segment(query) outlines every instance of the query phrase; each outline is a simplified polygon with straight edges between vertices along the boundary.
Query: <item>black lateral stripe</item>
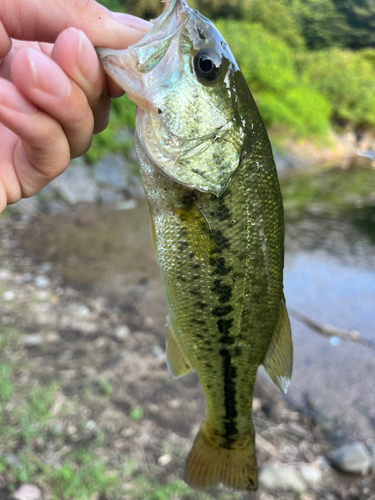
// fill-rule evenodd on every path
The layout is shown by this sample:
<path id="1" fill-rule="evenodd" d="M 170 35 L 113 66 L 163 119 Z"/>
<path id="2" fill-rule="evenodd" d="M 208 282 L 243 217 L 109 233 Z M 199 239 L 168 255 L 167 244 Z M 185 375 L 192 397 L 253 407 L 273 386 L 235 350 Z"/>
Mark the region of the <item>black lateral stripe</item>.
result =
<path id="1" fill-rule="evenodd" d="M 218 351 L 223 359 L 224 389 L 225 417 L 224 426 L 226 437 L 232 436 L 237 434 L 237 430 L 235 420 L 238 414 L 235 401 L 236 391 L 235 383 L 237 376 L 237 368 L 231 362 L 231 357 L 228 349 L 226 347 Z"/>

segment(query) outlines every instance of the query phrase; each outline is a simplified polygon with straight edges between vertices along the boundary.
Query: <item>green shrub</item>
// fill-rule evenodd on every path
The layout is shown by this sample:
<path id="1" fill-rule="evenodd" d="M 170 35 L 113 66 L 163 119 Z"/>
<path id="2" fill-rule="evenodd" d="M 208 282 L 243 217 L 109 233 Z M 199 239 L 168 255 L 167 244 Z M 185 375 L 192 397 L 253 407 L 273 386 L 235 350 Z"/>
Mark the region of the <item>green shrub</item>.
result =
<path id="1" fill-rule="evenodd" d="M 294 21 L 299 28 L 299 30 L 305 41 L 307 48 L 311 50 L 317 50 L 334 46 L 345 46 L 350 34 L 350 28 L 344 15 L 336 8 L 335 3 L 331 0 L 281 0 L 289 15 Z"/>
<path id="2" fill-rule="evenodd" d="M 280 92 L 287 87 L 297 84 L 297 76 L 292 52 L 285 42 L 267 32 L 263 26 L 246 22 L 232 20 L 230 21 L 220 20 L 215 24 L 228 43 L 236 59 L 251 90 L 255 93 L 263 90 Z"/>
<path id="3" fill-rule="evenodd" d="M 288 89 L 281 95 L 266 93 L 260 94 L 258 101 L 259 110 L 266 124 L 289 129 L 301 137 L 318 136 L 322 136 L 327 133 L 329 126 L 329 120 L 331 112 L 331 107 L 327 100 L 318 92 L 308 87 L 299 86 Z"/>
<path id="4" fill-rule="evenodd" d="M 338 49 L 305 54 L 300 59 L 300 64 L 304 80 L 312 85 L 328 99 L 332 106 L 332 118 L 337 122 L 343 124 L 349 123 L 356 127 L 370 128 L 375 126 L 375 71 L 373 63 L 365 58 L 362 54 Z"/>
<path id="5" fill-rule="evenodd" d="M 367 49 L 362 49 L 359 53 L 363 59 L 370 62 L 375 69 L 375 49 L 373 48 L 365 48 Z"/>
<path id="6" fill-rule="evenodd" d="M 126 97 L 123 97 L 112 101 L 112 106 L 109 124 L 105 130 L 99 134 L 94 136 L 91 147 L 85 155 L 88 161 L 94 162 L 104 157 L 109 153 L 115 153 L 126 154 L 134 144 L 132 138 L 129 139 L 129 133 L 122 137 L 119 131 L 127 127 L 134 130 L 135 126 L 135 104 Z"/>
<path id="7" fill-rule="evenodd" d="M 267 125 L 288 128 L 301 137 L 312 135 L 323 135 L 328 129 L 331 110 L 329 103 L 318 91 L 302 83 L 295 66 L 293 53 L 289 47 L 281 40 L 267 32 L 261 25 L 237 21 L 228 21 L 220 20 L 216 24 L 229 44 L 251 90 L 254 94 L 262 116 Z"/>

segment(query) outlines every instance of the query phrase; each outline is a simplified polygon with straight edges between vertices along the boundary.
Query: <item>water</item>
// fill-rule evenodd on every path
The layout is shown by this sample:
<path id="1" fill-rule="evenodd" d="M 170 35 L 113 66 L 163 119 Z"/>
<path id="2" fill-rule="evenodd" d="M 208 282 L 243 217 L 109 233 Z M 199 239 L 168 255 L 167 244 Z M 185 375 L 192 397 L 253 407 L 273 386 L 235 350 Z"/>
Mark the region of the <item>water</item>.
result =
<path id="1" fill-rule="evenodd" d="M 374 204 L 375 182 L 375 170 L 361 168 L 348 171 L 335 170 L 318 174 L 306 175 L 305 182 L 309 185 L 316 183 L 318 187 L 314 194 L 314 199 L 299 205 L 298 210 L 292 207 L 291 200 L 286 194 L 286 233 L 285 292 L 288 307 L 304 314 L 322 325 L 327 324 L 346 331 L 358 331 L 365 338 L 375 341 L 375 208 Z M 296 319 L 291 318 L 295 351 L 294 373 L 288 396 L 301 405 L 308 399 L 321 412 L 339 419 L 343 428 L 351 434 L 351 439 L 372 439 L 375 435 L 375 393 L 373 386 L 375 371 L 375 351 L 357 344 L 322 337 Z M 345 187 L 356 185 L 356 197 L 350 192 L 350 201 Z M 295 180 L 291 179 L 285 189 L 287 194 Z M 328 188 L 335 185 L 335 193 L 330 193 Z"/>
<path id="2" fill-rule="evenodd" d="M 285 201 L 286 229 L 285 293 L 288 306 L 310 317 L 319 323 L 349 331 L 358 330 L 363 337 L 375 341 L 375 169 L 363 168 L 339 169 L 306 172 L 283 180 L 282 187 Z M 22 242 L 42 258 L 57 262 L 61 275 L 77 286 L 84 287 L 109 296 L 120 305 L 135 308 L 154 325 L 155 333 L 164 338 L 166 309 L 158 268 L 154 258 L 149 232 L 149 217 L 146 202 L 139 202 L 134 209 L 119 211 L 112 208 L 91 206 L 80 211 L 46 218 L 36 224 Z M 371 439 L 375 434 L 375 393 L 373 386 L 375 371 L 375 352 L 358 344 L 334 340 L 321 336 L 296 319 L 291 318 L 295 350 L 294 373 L 288 395 L 296 404 L 305 405 L 307 400 L 320 414 L 338 417 L 337 433 L 344 432 L 352 439 Z"/>

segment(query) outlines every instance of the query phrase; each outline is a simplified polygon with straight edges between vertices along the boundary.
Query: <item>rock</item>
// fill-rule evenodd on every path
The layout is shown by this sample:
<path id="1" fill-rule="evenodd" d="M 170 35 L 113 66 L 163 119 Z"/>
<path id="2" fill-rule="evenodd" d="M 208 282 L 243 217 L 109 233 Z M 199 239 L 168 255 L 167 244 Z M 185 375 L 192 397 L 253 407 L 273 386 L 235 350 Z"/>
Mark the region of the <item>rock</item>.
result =
<path id="1" fill-rule="evenodd" d="M 128 172 L 127 163 L 125 159 L 121 156 L 117 154 L 111 154 L 104 158 L 104 159 L 94 166 L 94 173 L 96 181 L 102 184 L 107 185 L 116 190 L 120 190 L 127 187 L 128 181 Z"/>
<path id="2" fill-rule="evenodd" d="M 131 162 L 138 164 L 138 157 L 136 151 L 135 146 L 128 151 L 127 156 Z"/>
<path id="3" fill-rule="evenodd" d="M 24 337 L 24 342 L 26 346 L 31 347 L 37 346 L 41 344 L 42 340 L 41 336 L 38 334 L 29 334 Z"/>
<path id="4" fill-rule="evenodd" d="M 329 453 L 328 457 L 332 464 L 339 469 L 345 472 L 355 473 L 363 475 L 369 474 L 372 464 L 372 457 L 364 444 L 360 442 L 355 442 L 355 443 L 343 446 Z"/>
<path id="5" fill-rule="evenodd" d="M 138 175 L 134 175 L 130 177 L 129 182 L 127 189 L 127 192 L 130 197 L 137 199 L 143 199 L 145 198 L 145 194 L 143 186 L 140 178 Z"/>
<path id="6" fill-rule="evenodd" d="M 113 335 L 117 340 L 121 342 L 125 340 L 129 335 L 130 334 L 130 330 L 128 326 L 124 325 L 120 326 L 119 326 L 114 330 Z"/>
<path id="7" fill-rule="evenodd" d="M 40 489 L 37 486 L 28 484 L 24 484 L 14 493 L 12 498 L 15 500 L 38 500 L 42 498 L 42 494 Z"/>
<path id="8" fill-rule="evenodd" d="M 62 197 L 69 203 L 72 205 L 79 203 L 91 203 L 96 201 L 98 189 L 94 180 L 90 177 L 88 168 L 84 164 L 76 166 L 70 166 L 61 176 L 56 179 L 57 186 L 57 190 Z"/>
<path id="9" fill-rule="evenodd" d="M 51 201 L 49 202 L 48 202 L 45 208 L 45 211 L 50 214 L 58 214 L 63 213 L 68 211 L 68 207 L 66 204 L 59 201 Z"/>
<path id="10" fill-rule="evenodd" d="M 99 193 L 99 201 L 104 204 L 111 204 L 119 202 L 123 200 L 124 199 L 123 195 L 119 192 L 115 192 L 111 190 L 107 189 L 101 189 Z"/>
<path id="11" fill-rule="evenodd" d="M 303 479 L 309 484 L 313 486 L 317 485 L 321 482 L 322 478 L 322 473 L 319 467 L 314 465 L 309 465 L 305 464 L 307 465 L 302 465 L 299 470 L 300 473 Z"/>
<path id="12" fill-rule="evenodd" d="M 158 459 L 158 461 L 159 465 L 164 466 L 168 465 L 172 460 L 172 456 L 168 454 L 161 456 Z"/>
<path id="13" fill-rule="evenodd" d="M 41 275 L 42 276 L 37 276 L 34 280 L 34 285 L 39 288 L 46 288 L 50 285 L 50 281 L 48 277 Z"/>
<path id="14" fill-rule="evenodd" d="M 274 490 L 281 490 L 292 491 L 300 493 L 304 492 L 306 489 L 306 485 L 298 471 L 294 467 L 288 466 L 280 466 L 272 464 L 265 466 L 261 471 L 259 478 L 259 482 L 265 487 Z"/>

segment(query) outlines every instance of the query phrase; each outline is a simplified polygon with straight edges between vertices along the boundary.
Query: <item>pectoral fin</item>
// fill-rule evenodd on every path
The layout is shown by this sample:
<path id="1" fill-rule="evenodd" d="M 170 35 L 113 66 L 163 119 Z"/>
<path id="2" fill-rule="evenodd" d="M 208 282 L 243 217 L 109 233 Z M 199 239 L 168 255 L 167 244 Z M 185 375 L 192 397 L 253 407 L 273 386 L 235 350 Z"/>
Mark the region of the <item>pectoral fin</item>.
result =
<path id="1" fill-rule="evenodd" d="M 263 365 L 269 376 L 274 383 L 285 394 L 289 386 L 292 372 L 293 352 L 290 323 L 285 305 L 285 300 L 283 299 L 281 303 L 279 316 L 277 324 L 265 357 L 263 361 Z"/>
<path id="2" fill-rule="evenodd" d="M 192 368 L 175 334 L 171 321 L 167 317 L 168 333 L 167 331 L 166 350 L 167 365 L 171 375 L 175 378 L 179 378 L 190 372 Z"/>
<path id="3" fill-rule="evenodd" d="M 151 210 L 150 213 L 150 227 L 151 237 L 155 254 L 157 256 L 156 236 L 155 226 L 152 215 Z"/>

